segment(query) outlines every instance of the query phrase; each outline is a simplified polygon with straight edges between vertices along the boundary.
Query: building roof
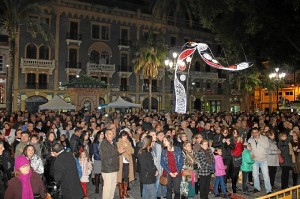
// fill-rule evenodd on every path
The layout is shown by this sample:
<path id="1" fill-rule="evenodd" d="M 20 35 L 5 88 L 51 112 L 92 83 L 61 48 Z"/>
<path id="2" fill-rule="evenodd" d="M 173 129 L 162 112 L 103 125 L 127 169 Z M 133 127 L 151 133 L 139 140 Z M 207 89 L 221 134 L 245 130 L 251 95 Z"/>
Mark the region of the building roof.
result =
<path id="1" fill-rule="evenodd" d="M 74 81 L 63 84 L 64 87 L 71 88 L 107 88 L 107 84 L 106 84 L 103 82 L 92 77 L 85 76 L 81 76 L 81 77 L 75 79 Z"/>

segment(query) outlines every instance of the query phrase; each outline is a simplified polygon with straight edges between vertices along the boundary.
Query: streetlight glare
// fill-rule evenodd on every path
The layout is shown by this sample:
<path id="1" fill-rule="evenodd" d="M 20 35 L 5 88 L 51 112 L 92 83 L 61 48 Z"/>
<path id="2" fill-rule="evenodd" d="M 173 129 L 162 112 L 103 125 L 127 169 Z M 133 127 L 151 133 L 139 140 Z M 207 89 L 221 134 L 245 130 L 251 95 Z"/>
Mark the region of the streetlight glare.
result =
<path id="1" fill-rule="evenodd" d="M 286 74 L 282 72 L 283 73 L 279 73 L 279 68 L 275 68 L 275 73 L 273 73 L 269 74 L 269 77 L 272 81 L 273 79 L 276 84 L 276 98 L 277 96 L 276 107 L 277 111 L 279 111 L 279 107 L 278 103 L 279 99 L 279 83 L 286 75 Z"/>
<path id="2" fill-rule="evenodd" d="M 174 53 L 172 54 L 174 59 L 177 58 L 178 54 L 176 52 L 172 52 Z"/>
<path id="3" fill-rule="evenodd" d="M 187 57 L 186 60 L 189 64 L 190 63 L 192 59 L 191 57 Z"/>
<path id="4" fill-rule="evenodd" d="M 168 59 L 167 58 L 164 62 L 166 66 L 170 66 L 169 65 L 170 60 Z"/>
<path id="5" fill-rule="evenodd" d="M 279 72 L 279 68 L 275 68 L 275 71 L 278 72 Z"/>

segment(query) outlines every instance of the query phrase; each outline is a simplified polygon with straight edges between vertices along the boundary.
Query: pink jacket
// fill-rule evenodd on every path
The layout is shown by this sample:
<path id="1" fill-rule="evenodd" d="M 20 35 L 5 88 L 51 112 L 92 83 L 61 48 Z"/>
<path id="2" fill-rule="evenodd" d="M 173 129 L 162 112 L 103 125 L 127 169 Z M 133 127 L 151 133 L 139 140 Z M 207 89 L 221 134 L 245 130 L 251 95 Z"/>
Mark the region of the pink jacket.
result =
<path id="1" fill-rule="evenodd" d="M 214 155 L 215 163 L 215 176 L 222 176 L 226 175 L 226 171 L 225 173 L 226 167 L 223 162 L 223 158 L 219 155 Z"/>

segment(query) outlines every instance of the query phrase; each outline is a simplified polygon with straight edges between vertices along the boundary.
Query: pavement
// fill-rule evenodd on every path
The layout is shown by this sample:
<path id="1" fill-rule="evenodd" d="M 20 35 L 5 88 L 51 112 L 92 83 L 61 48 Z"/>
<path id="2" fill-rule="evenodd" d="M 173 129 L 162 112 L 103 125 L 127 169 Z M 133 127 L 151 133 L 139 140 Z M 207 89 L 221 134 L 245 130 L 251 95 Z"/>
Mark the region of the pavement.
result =
<path id="1" fill-rule="evenodd" d="M 130 196 L 130 199 L 141 199 L 139 187 L 139 178 L 137 173 L 137 180 L 130 182 L 130 186 L 131 190 L 127 192 Z M 241 191 L 238 191 L 237 196 L 239 197 L 231 197 L 233 198 L 248 199 L 252 199 L 266 195 L 266 192 L 264 188 L 264 184 L 261 175 L 261 191 L 258 193 L 251 193 L 251 195 L 247 196 L 243 195 Z M 91 199 L 102 199 L 102 187 L 100 184 L 100 193 L 98 194 L 95 193 L 95 188 L 91 181 L 88 184 L 88 198 Z M 281 169 L 279 168 L 278 167 L 276 176 L 275 185 L 276 187 L 280 188 L 280 185 Z M 116 187 L 114 199 L 119 199 L 117 187 Z M 290 174 L 290 178 L 289 182 L 290 186 L 288 187 L 292 187 L 292 174 Z M 231 192 L 231 183 L 227 183 L 228 187 L 228 191 Z M 212 192 L 209 195 L 209 199 L 213 199 L 215 198 Z M 199 199 L 201 195 L 197 194 L 194 198 L 195 199 Z M 241 189 L 242 187 L 241 183 L 238 183 L 238 188 Z M 214 182 L 214 178 L 212 178 L 211 184 L 212 186 Z M 253 190 L 254 188 L 253 186 L 249 186 L 250 190 Z M 188 198 L 191 199 L 193 198 Z"/>

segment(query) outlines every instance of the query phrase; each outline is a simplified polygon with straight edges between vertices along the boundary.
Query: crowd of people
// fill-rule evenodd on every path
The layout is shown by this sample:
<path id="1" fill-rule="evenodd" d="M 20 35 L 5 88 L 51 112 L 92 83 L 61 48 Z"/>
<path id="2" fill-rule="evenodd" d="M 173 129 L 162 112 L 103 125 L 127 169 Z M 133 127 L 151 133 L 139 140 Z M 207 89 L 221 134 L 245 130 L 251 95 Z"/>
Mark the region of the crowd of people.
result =
<path id="1" fill-rule="evenodd" d="M 261 176 L 262 176 L 266 194 L 289 187 L 289 174 L 292 173 L 292 184 L 297 186 L 300 169 L 300 134 L 299 130 L 300 118 L 298 114 L 236 113 L 207 113 L 197 112 L 182 114 L 158 112 L 101 113 L 95 112 L 58 112 L 48 111 L 32 114 L 20 111 L 9 115 L 0 111 L 0 157 L 0 198 L 11 199 L 43 198 L 47 195 L 53 198 L 74 199 L 88 198 L 87 185 L 91 180 L 95 188 L 95 193 L 99 193 L 100 184 L 102 188 L 102 199 L 113 199 L 117 187 L 120 199 L 129 198 L 131 181 L 140 180 L 140 194 L 142 199 L 173 198 L 177 199 L 193 197 L 200 192 L 200 199 L 207 199 L 210 191 L 217 197 L 229 198 L 232 192 L 248 195 L 252 192 L 256 193 L 261 191 Z M 279 166 L 281 170 L 281 187 L 277 188 L 275 184 L 275 177 Z M 241 177 L 242 187 L 237 183 Z M 227 183 L 231 183 L 231 188 L 227 187 Z"/>

